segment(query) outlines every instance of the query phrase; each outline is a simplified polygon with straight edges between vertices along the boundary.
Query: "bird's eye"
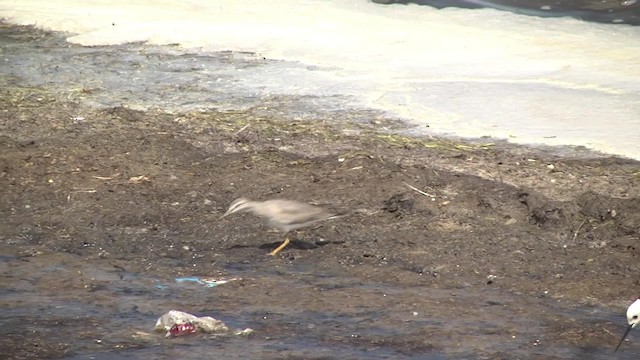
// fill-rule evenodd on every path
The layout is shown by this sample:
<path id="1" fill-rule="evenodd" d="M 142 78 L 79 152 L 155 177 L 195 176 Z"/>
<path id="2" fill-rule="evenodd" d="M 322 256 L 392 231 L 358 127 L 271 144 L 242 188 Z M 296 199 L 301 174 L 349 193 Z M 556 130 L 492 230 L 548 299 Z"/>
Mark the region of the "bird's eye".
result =
<path id="1" fill-rule="evenodd" d="M 635 315 L 631 318 L 635 320 L 638 319 L 638 315 Z"/>

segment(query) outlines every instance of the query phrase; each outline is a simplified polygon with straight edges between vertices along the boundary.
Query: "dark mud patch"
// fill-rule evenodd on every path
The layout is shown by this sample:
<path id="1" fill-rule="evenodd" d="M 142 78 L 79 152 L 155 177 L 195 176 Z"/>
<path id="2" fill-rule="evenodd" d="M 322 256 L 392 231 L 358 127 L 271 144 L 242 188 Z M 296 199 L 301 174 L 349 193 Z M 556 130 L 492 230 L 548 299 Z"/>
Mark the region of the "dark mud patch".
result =
<path id="1" fill-rule="evenodd" d="M 17 359 L 76 357 L 99 353 L 104 358 L 174 356 L 199 359 L 214 348 L 228 358 L 522 358 L 559 359 L 588 354 L 605 358 L 615 346 L 624 327 L 623 313 L 640 286 L 640 163 L 618 158 L 558 157 L 546 152 L 502 144 L 463 143 L 449 140 L 411 138 L 387 134 L 398 123 L 374 117 L 370 122 L 303 121 L 265 115 L 261 107 L 239 112 L 171 113 L 122 108 L 93 109 L 42 88 L 21 87 L 4 78 L 0 117 L 0 239 L 3 304 L 1 352 Z M 337 209 L 354 210 L 353 214 L 295 234 L 296 240 L 277 257 L 265 256 L 281 239 L 248 214 L 216 220 L 232 200 L 241 196 L 258 199 L 289 198 Z M 211 339 L 196 336 L 171 342 L 159 334 L 148 334 L 158 316 L 172 308 L 221 318 L 238 327 L 254 327 L 255 335 L 248 338 Z M 174 284 L 175 277 L 192 276 L 236 276 L 244 279 L 212 289 Z M 633 333 L 620 356 L 639 347 Z"/>

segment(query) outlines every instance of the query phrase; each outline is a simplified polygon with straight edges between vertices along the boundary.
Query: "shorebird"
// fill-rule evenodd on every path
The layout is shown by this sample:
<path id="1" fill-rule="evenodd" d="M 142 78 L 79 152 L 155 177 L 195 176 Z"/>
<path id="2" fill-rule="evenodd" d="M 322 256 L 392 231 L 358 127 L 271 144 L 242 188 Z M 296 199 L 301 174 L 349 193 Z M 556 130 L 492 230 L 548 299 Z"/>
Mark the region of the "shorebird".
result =
<path id="1" fill-rule="evenodd" d="M 637 326 L 640 322 L 640 297 L 636 301 L 631 304 L 627 310 L 626 314 L 628 322 L 628 326 L 622 338 L 616 348 L 614 352 L 616 352 L 623 342 L 631 330 Z"/>
<path id="2" fill-rule="evenodd" d="M 287 234 L 289 231 L 309 226 L 321 221 L 332 219 L 344 216 L 344 214 L 333 214 L 319 207 L 296 201 L 281 199 L 275 199 L 263 201 L 253 201 L 246 198 L 240 198 L 233 201 L 226 212 L 219 218 L 221 219 L 236 212 L 244 212 L 248 211 L 258 216 L 267 220 L 268 225 L 284 234 L 285 238 L 284 242 L 268 255 L 275 255 L 287 246 L 290 242 Z"/>

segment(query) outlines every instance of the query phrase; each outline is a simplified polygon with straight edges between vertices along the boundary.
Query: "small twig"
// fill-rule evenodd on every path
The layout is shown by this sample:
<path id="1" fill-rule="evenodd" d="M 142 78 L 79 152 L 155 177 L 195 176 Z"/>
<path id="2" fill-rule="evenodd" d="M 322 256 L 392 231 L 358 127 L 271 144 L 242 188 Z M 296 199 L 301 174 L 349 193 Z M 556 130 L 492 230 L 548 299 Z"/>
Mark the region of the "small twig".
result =
<path id="1" fill-rule="evenodd" d="M 130 178 L 129 177 L 129 182 L 135 184 L 143 182 L 149 182 L 150 180 L 147 176 L 143 175 L 138 175 L 140 176 L 134 176 Z"/>
<path id="2" fill-rule="evenodd" d="M 239 130 L 233 134 L 235 135 L 233 136 L 237 136 L 238 135 L 250 126 L 250 123 L 247 124 Z"/>
<path id="3" fill-rule="evenodd" d="M 415 191 L 425 196 L 432 197 L 430 198 L 435 198 L 436 196 L 425 192 L 411 185 L 406 182 L 403 181 L 402 183 L 406 186 Z"/>
<path id="4" fill-rule="evenodd" d="M 380 210 L 372 210 L 365 208 L 361 208 L 353 210 L 353 213 L 357 214 L 361 214 L 365 216 L 371 216 L 376 214 L 380 212 Z"/>
<path id="5" fill-rule="evenodd" d="M 93 178 L 101 180 L 112 180 L 121 175 L 118 173 L 111 176 L 92 176 Z"/>
<path id="6" fill-rule="evenodd" d="M 579 232 L 582 227 L 586 222 L 588 220 L 584 219 L 574 233 L 572 241 L 572 243 L 574 243 L 577 237 Z"/>
<path id="7" fill-rule="evenodd" d="M 67 202 L 70 202 L 71 200 L 71 195 L 74 193 L 95 193 L 98 191 L 96 190 L 90 189 L 92 190 L 74 190 L 68 194 L 67 198 Z"/>

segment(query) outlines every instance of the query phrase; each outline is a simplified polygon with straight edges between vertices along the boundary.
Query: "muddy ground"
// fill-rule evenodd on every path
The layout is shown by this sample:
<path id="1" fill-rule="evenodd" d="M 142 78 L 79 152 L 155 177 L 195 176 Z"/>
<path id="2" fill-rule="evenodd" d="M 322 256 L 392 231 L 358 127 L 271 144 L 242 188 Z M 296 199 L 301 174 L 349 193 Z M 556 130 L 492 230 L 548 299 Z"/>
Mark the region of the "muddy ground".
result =
<path id="1" fill-rule="evenodd" d="M 336 358 L 335 349 L 349 349 L 342 358 L 569 358 L 591 354 L 610 354 L 625 326 L 623 312 L 640 289 L 640 162 L 612 157 L 591 157 L 577 148 L 560 157 L 549 151 L 491 142 L 478 143 L 429 138 L 410 138 L 386 133 L 402 124 L 375 115 L 366 123 L 316 120 L 312 122 L 262 116 L 259 108 L 233 113 L 216 112 L 169 114 L 161 110 L 144 112 L 124 108 L 96 109 L 41 88 L 27 88 L 4 78 L 0 116 L 0 244 L 4 311 L 0 352 L 14 359 L 61 358 L 91 353 L 114 354 L 131 349 L 161 349 L 161 353 L 178 350 L 161 334 L 134 335 L 152 330 L 155 318 L 171 308 L 231 319 L 255 330 L 254 335 L 233 342 L 237 352 L 226 353 L 225 358 Z M 236 215 L 217 221 L 231 201 L 241 196 L 257 199 L 284 198 L 303 201 L 352 214 L 291 235 L 297 240 L 275 257 L 265 255 L 283 239 L 249 214 Z M 188 288 L 157 299 L 155 290 L 112 289 L 129 276 L 164 280 L 193 275 L 243 278 L 190 296 Z M 60 313 L 50 309 L 71 299 L 101 308 L 103 312 Z M 633 332 L 620 353 L 638 353 L 640 338 Z M 182 345 L 204 341 L 196 336 L 177 339 Z M 134 298 L 140 293 L 150 299 L 147 303 Z"/>

